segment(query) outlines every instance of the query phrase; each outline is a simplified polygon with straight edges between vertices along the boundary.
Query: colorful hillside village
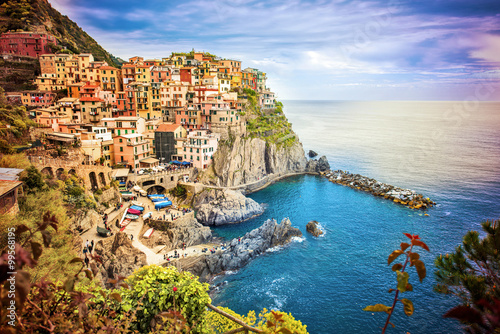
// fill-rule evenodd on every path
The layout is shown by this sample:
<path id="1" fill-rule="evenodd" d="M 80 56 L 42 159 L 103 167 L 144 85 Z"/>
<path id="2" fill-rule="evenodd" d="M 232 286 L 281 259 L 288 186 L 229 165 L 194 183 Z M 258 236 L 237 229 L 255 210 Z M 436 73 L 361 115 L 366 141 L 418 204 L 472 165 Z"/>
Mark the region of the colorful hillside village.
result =
<path id="1" fill-rule="evenodd" d="M 54 143 L 78 143 L 86 157 L 88 163 L 125 167 L 134 170 L 151 167 L 176 161 L 202 169 L 209 167 L 220 140 L 228 139 L 229 133 L 244 134 L 246 125 L 245 110 L 248 103 L 248 93 L 252 93 L 255 102 L 262 110 L 275 108 L 275 96 L 266 86 L 266 74 L 254 68 L 241 69 L 241 60 L 223 59 L 206 53 L 193 51 L 188 53 L 172 53 L 171 57 L 149 60 L 139 57 L 133 57 L 123 64 L 121 69 L 110 66 L 105 61 L 96 61 L 92 54 L 38 54 L 41 72 L 35 81 L 37 91 L 10 92 L 6 94 L 9 99 L 19 101 L 28 108 L 38 124 L 47 129 L 46 139 Z M 61 98 L 61 92 L 67 93 Z"/>

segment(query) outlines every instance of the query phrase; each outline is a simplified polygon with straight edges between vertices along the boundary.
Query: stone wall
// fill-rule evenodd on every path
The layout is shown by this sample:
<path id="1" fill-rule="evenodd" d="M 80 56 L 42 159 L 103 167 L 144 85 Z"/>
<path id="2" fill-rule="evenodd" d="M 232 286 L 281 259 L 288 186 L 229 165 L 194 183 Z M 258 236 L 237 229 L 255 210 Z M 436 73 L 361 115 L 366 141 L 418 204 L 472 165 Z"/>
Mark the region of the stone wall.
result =
<path id="1" fill-rule="evenodd" d="M 53 151 L 54 150 L 48 151 L 41 148 L 37 148 L 28 151 L 27 154 L 28 158 L 32 164 L 44 174 L 50 177 L 54 177 L 60 179 L 64 172 L 75 175 L 82 179 L 84 181 L 86 189 L 93 190 L 101 189 L 106 186 L 109 186 L 111 182 L 110 173 L 112 169 L 106 166 L 92 165 L 84 164 L 84 155 L 77 149 L 66 149 L 64 156 L 58 157 L 52 157 Z"/>

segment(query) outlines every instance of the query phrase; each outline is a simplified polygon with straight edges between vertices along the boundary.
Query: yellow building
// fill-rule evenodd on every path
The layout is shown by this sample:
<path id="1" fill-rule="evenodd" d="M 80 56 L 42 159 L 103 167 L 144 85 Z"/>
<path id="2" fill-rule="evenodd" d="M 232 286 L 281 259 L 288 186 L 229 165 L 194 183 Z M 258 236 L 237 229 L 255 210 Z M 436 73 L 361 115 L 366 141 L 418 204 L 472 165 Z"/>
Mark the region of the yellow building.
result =
<path id="1" fill-rule="evenodd" d="M 100 74 L 100 82 L 101 90 L 107 91 L 111 91 L 115 93 L 122 90 L 122 83 L 121 70 L 110 66 L 104 66 L 99 68 Z"/>
<path id="2" fill-rule="evenodd" d="M 135 79 L 136 82 L 143 82 L 147 83 L 151 82 L 151 66 L 143 65 L 138 65 L 140 66 L 136 66 Z"/>

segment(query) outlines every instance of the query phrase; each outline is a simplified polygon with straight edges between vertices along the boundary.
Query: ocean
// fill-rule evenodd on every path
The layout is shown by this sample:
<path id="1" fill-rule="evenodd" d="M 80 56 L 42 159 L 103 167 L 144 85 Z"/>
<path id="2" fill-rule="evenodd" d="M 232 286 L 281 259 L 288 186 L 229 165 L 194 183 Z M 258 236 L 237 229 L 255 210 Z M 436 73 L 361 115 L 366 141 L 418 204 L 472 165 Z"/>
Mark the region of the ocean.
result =
<path id="1" fill-rule="evenodd" d="M 463 333 L 458 321 L 442 318 L 443 314 L 457 303 L 453 297 L 433 293 L 435 267 L 432 263 L 438 255 L 453 251 L 468 230 L 479 230 L 482 220 L 500 218 L 500 102 L 403 102 L 301 101 L 284 101 L 285 113 L 304 146 L 306 153 L 311 149 L 328 158 L 332 170 L 341 169 L 371 177 L 383 182 L 417 191 L 437 202 L 437 206 L 424 212 L 409 209 L 369 194 L 329 182 L 324 178 L 306 175 L 285 179 L 249 196 L 267 208 L 262 216 L 239 224 L 214 228 L 214 233 L 227 239 L 239 236 L 259 226 L 267 219 L 288 217 L 304 234 L 304 238 L 260 256 L 243 269 L 218 279 L 227 282 L 222 291 L 214 296 L 213 304 L 228 307 L 241 314 L 246 314 L 249 310 L 276 309 L 291 313 L 306 325 L 310 333 L 378 333 L 385 322 L 386 314 L 361 311 L 365 306 L 380 303 L 391 305 L 393 296 L 387 290 L 395 287 L 395 275 L 387 264 L 387 256 L 407 238 L 402 233 L 418 234 L 430 248 L 430 252 L 419 251 L 427 269 L 427 276 L 421 284 L 413 267 L 409 271 L 414 291 L 403 294 L 402 298 L 412 299 L 416 312 L 410 317 L 405 316 L 400 303 L 390 321 L 397 327 L 388 329 L 387 333 Z M 306 233 L 305 225 L 311 220 L 319 221 L 325 234 L 317 239 Z"/>

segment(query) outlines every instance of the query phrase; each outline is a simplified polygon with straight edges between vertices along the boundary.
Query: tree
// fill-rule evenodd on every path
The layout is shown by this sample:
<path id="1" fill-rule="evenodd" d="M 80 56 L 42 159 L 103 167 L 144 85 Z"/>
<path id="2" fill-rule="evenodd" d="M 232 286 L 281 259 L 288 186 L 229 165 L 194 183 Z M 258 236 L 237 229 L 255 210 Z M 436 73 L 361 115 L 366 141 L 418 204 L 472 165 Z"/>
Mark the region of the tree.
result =
<path id="1" fill-rule="evenodd" d="M 486 235 L 481 240 L 477 231 L 470 231 L 464 236 L 462 244 L 458 246 L 454 253 L 438 256 L 435 261 L 436 268 L 439 269 L 435 272 L 437 283 L 434 289 L 438 293 L 454 295 L 461 299 L 461 304 L 447 312 L 444 316 L 457 319 L 468 325 L 467 330 L 472 333 L 488 333 L 500 329 L 500 220 L 483 222 L 482 227 Z"/>
<path id="2" fill-rule="evenodd" d="M 42 190 L 45 185 L 45 184 L 42 178 L 42 175 L 35 166 L 31 166 L 30 167 L 26 169 L 27 174 L 26 176 L 22 178 L 22 180 L 25 184 L 29 192 L 32 192 L 36 190 Z"/>

